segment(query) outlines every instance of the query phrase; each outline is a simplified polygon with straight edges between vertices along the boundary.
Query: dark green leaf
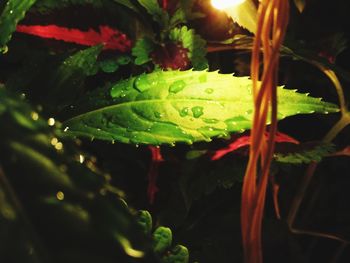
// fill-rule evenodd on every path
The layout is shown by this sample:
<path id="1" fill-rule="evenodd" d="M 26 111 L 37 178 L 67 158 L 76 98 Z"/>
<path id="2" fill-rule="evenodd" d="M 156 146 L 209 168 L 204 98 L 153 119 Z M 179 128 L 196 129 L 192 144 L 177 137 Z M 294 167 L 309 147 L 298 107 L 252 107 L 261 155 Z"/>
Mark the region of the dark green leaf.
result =
<path id="1" fill-rule="evenodd" d="M 333 144 L 325 143 L 314 144 L 308 143 L 310 144 L 293 145 L 291 150 L 290 148 L 288 153 L 276 153 L 274 157 L 276 161 L 283 163 L 298 164 L 309 163 L 313 161 L 319 162 L 325 157 L 329 155 L 335 151 L 335 148 Z"/>
<path id="2" fill-rule="evenodd" d="M 112 73 L 118 70 L 119 66 L 119 63 L 114 59 L 107 59 L 109 60 L 104 60 L 100 62 L 99 63 L 101 70 L 106 73 Z"/>
<path id="3" fill-rule="evenodd" d="M 135 45 L 132 50 L 132 55 L 137 58 L 135 58 L 135 64 L 137 65 L 141 65 L 151 61 L 150 54 L 150 53 L 154 50 L 155 46 L 152 40 L 148 38 L 140 38 L 142 39 L 138 39 Z"/>
<path id="4" fill-rule="evenodd" d="M 159 5 L 157 0 L 138 0 L 138 1 L 147 11 L 152 17 L 154 21 L 158 23 L 160 25 L 166 28 L 168 25 L 169 21 L 169 17 L 168 13 L 163 10 Z"/>
<path id="5" fill-rule="evenodd" d="M 162 227 L 158 227 L 154 232 L 152 236 L 153 238 L 153 248 L 154 252 L 158 254 L 162 254 L 164 252 L 171 246 L 172 242 L 172 232 L 170 228 L 165 227 L 161 226 Z"/>
<path id="6" fill-rule="evenodd" d="M 37 1 L 34 7 L 35 9 L 36 10 L 42 13 L 47 13 L 55 9 L 61 9 L 74 5 L 91 5 L 95 7 L 100 7 L 104 4 L 103 3 L 104 0 L 37 0 Z"/>
<path id="7" fill-rule="evenodd" d="M 150 213 L 148 211 L 144 210 L 139 210 L 136 219 L 138 224 L 143 228 L 145 234 L 150 234 L 152 229 L 152 217 Z"/>
<path id="8" fill-rule="evenodd" d="M 5 46 L 7 42 L 11 39 L 12 34 L 16 29 L 17 24 L 20 20 L 24 18 L 26 11 L 34 4 L 36 0 L 9 0 L 6 4 L 6 5 L 0 17 L 0 51 L 1 53 L 2 49 L 6 49 Z"/>
<path id="9" fill-rule="evenodd" d="M 183 23 L 187 23 L 190 20 L 204 17 L 205 15 L 201 13 L 197 12 L 192 12 L 192 9 L 195 2 L 194 0 L 181 0 L 180 2 L 180 6 L 171 17 L 170 19 L 169 28 L 173 28 L 179 24 Z"/>
<path id="10" fill-rule="evenodd" d="M 4 108 L 0 107 L 0 123 L 7 123 L 0 130 L 0 161 L 14 188 L 12 192 L 25 207 L 25 211 L 29 213 L 28 217 L 34 224 L 39 225 L 40 233 L 51 252 L 72 245 L 71 238 L 81 246 L 83 242 L 89 242 L 95 247 L 98 254 L 102 253 L 107 257 L 115 259 L 124 254 L 136 257 L 143 255 L 142 248 L 143 236 L 123 202 L 119 201 L 115 187 L 111 186 L 107 179 L 83 153 L 77 150 L 74 144 L 59 137 L 52 126 L 53 120 L 46 121 L 26 103 L 21 98 L 9 93 L 4 87 L 0 87 L 0 103 Z M 0 207 L 0 216 L 5 213 L 8 219 L 13 218 L 15 214 L 9 210 L 8 199 L 4 199 L 0 190 L 0 199 L 5 200 Z M 108 239 L 114 243 L 113 249 L 102 248 L 98 246 L 98 241 Z M 55 239 L 61 239 L 68 240 L 65 242 L 55 243 Z M 125 252 L 116 253 L 118 245 Z M 17 242 L 11 249 L 23 244 Z M 45 231 L 46 226 L 50 227 L 49 231 Z M 42 221 L 50 223 L 42 225 Z"/>
<path id="11" fill-rule="evenodd" d="M 164 256 L 161 261 L 163 263 L 188 263 L 189 259 L 189 253 L 187 248 L 181 245 L 176 245 L 170 252 L 170 253 Z"/>
<path id="12" fill-rule="evenodd" d="M 138 144 L 142 143 L 157 145 L 164 143 L 173 144 L 177 142 L 192 143 L 198 141 L 210 141 L 212 137 L 225 137 L 231 132 L 241 132 L 251 127 L 253 110 L 251 90 L 252 81 L 245 77 L 235 77 L 230 74 L 218 74 L 217 72 L 197 71 L 159 71 L 130 78 L 97 90 L 78 103 L 80 109 L 75 109 L 74 117 L 64 123 L 66 134 L 72 136 L 85 136 L 107 140 Z M 299 94 L 292 90 L 288 90 L 278 87 L 279 110 L 278 115 L 279 119 L 298 114 L 308 114 L 316 112 L 323 113 L 338 112 L 337 106 L 303 94 Z"/>
<path id="13" fill-rule="evenodd" d="M 170 40 L 175 43 L 181 43 L 183 47 L 189 49 L 188 56 L 192 63 L 194 70 L 203 70 L 208 68 L 208 62 L 206 58 L 207 49 L 206 46 L 206 41 L 198 35 L 197 35 L 193 29 L 188 29 L 186 25 L 180 28 L 176 28 L 171 31 L 169 35 Z"/>
<path id="14" fill-rule="evenodd" d="M 98 71 L 98 67 L 97 58 L 102 49 L 102 45 L 98 45 L 78 52 L 64 60 L 57 70 L 54 73 L 48 86 L 51 87 L 50 95 L 50 103 L 54 102 L 55 105 L 60 105 L 61 107 L 69 105 L 77 96 L 81 94 L 84 87 L 84 82 L 87 76 L 95 75 Z"/>
<path id="15" fill-rule="evenodd" d="M 139 9 L 131 2 L 133 1 L 127 0 L 115 0 L 113 1 L 128 8 L 134 11 L 134 12 L 139 13 Z"/>

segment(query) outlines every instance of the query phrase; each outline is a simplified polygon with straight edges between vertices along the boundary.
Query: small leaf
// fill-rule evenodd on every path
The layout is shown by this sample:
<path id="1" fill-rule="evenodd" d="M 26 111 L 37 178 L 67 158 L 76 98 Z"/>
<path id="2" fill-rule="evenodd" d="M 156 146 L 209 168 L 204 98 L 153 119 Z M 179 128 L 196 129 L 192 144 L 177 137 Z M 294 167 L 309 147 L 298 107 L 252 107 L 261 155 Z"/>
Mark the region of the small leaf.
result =
<path id="1" fill-rule="evenodd" d="M 130 56 L 124 55 L 111 59 L 106 59 L 99 62 L 99 66 L 103 72 L 108 73 L 113 73 L 117 71 L 121 65 L 126 65 L 130 63 L 131 61 L 131 60 Z"/>
<path id="2" fill-rule="evenodd" d="M 148 211 L 144 210 L 139 210 L 137 215 L 136 218 L 137 223 L 141 226 L 144 231 L 145 234 L 150 234 L 152 229 L 152 217 L 150 213 Z"/>
<path id="3" fill-rule="evenodd" d="M 131 2 L 133 1 L 127 0 L 115 0 L 113 1 L 128 8 L 134 11 L 134 12 L 139 13 L 139 9 Z"/>
<path id="4" fill-rule="evenodd" d="M 153 236 L 153 249 L 155 253 L 160 254 L 161 254 L 171 246 L 172 242 L 172 233 L 171 229 L 166 227 L 160 226 L 154 231 Z"/>
<path id="5" fill-rule="evenodd" d="M 312 143 L 306 143 L 304 144 L 296 145 L 289 149 L 289 153 L 276 153 L 274 156 L 275 160 L 282 163 L 299 164 L 305 163 L 309 163 L 313 161 L 320 162 L 322 158 L 329 155 L 335 151 L 335 148 L 333 144 L 325 143 L 316 144 Z"/>
<path id="6" fill-rule="evenodd" d="M 102 71 L 106 73 L 112 73 L 117 71 L 119 67 L 119 63 L 114 59 L 108 59 L 99 62 L 99 65 Z"/>
<path id="7" fill-rule="evenodd" d="M 138 40 L 135 45 L 132 49 L 132 55 L 137 58 L 135 58 L 135 64 L 137 65 L 141 65 L 151 61 L 150 54 L 154 49 L 155 45 L 154 45 L 153 41 L 148 38 L 145 37 Z"/>
<path id="8" fill-rule="evenodd" d="M 209 151 L 207 150 L 192 150 L 186 153 L 186 159 L 189 160 L 196 159 L 204 155 Z"/>
<path id="9" fill-rule="evenodd" d="M 170 252 L 170 253 L 164 256 L 161 261 L 163 263 L 188 263 L 189 261 L 189 253 L 187 248 L 181 245 L 176 245 Z"/>
<path id="10" fill-rule="evenodd" d="M 251 32 L 255 34 L 256 33 L 257 23 L 257 9 L 256 5 L 253 0 L 246 0 L 246 1 L 239 5 L 231 8 L 227 10 L 227 12 L 232 18 L 232 19 L 242 27 L 245 28 Z"/>
<path id="11" fill-rule="evenodd" d="M 178 7 L 172 16 L 171 15 L 170 22 L 170 28 L 173 28 L 179 24 L 183 24 L 189 22 L 187 21 L 191 20 L 204 17 L 206 16 L 202 13 L 198 12 L 192 12 L 193 6 L 196 2 L 193 0 L 181 0 L 179 8 Z"/>
<path id="12" fill-rule="evenodd" d="M 167 27 L 167 26 L 169 23 L 169 17 L 168 13 L 163 10 L 159 5 L 157 0 L 138 0 L 138 1 L 147 11 L 152 17 L 154 21 L 163 26 L 163 27 Z"/>
<path id="13" fill-rule="evenodd" d="M 96 74 L 98 70 L 97 58 L 100 53 L 102 49 L 102 45 L 92 47 L 78 52 L 67 58 L 62 63 L 51 78 L 49 85 L 51 88 L 49 101 L 55 105 L 60 105 L 62 107 L 66 106 L 73 102 L 82 91 L 83 85 L 87 76 L 91 76 Z"/>
<path id="14" fill-rule="evenodd" d="M 0 17 L 0 52 L 3 47 L 4 49 L 6 44 L 11 38 L 12 33 L 16 30 L 16 26 L 19 21 L 23 19 L 27 10 L 34 4 L 36 0 L 9 0 L 6 4 L 4 9 Z"/>
<path id="15" fill-rule="evenodd" d="M 57 9 L 61 9 L 66 8 L 70 6 L 77 5 L 91 5 L 94 7 L 101 7 L 103 3 L 103 0 L 63 0 L 65 1 L 59 0 L 37 0 L 37 1 L 34 7 L 34 10 L 45 14 L 49 13 L 54 10 Z"/>
<path id="16" fill-rule="evenodd" d="M 208 62 L 206 58 L 207 49 L 206 48 L 206 41 L 197 34 L 196 35 L 194 29 L 188 29 L 187 26 L 182 26 L 184 27 L 174 29 L 170 31 L 169 37 L 172 42 L 177 43 L 181 43 L 183 47 L 189 49 L 188 56 L 192 63 L 194 70 L 203 70 L 208 68 Z"/>
<path id="17" fill-rule="evenodd" d="M 75 116 L 65 122 L 63 128 L 68 136 L 87 136 L 111 141 L 115 140 L 127 143 L 160 145 L 164 143 L 171 144 L 178 142 L 185 142 L 190 144 L 199 141 L 210 141 L 212 137 L 225 137 L 231 132 L 241 132 L 251 128 L 253 113 L 253 105 L 251 92 L 252 86 L 251 80 L 246 77 L 236 77 L 229 74 L 218 74 L 217 72 L 197 71 L 158 71 L 129 78 L 95 91 L 78 102 L 77 106 L 72 109 L 71 115 Z M 325 113 L 340 111 L 337 106 L 312 97 L 279 87 L 278 92 L 279 110 L 278 115 L 279 119 L 298 114 Z"/>

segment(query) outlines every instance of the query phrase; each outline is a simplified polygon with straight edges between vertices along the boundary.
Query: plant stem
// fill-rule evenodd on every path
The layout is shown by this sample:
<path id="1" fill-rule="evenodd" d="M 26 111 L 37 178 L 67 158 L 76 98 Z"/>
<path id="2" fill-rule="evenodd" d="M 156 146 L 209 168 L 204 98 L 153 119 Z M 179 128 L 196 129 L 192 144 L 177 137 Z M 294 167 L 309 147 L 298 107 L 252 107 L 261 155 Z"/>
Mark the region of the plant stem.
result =
<path id="1" fill-rule="evenodd" d="M 308 167 L 297 193 L 295 196 L 288 214 L 287 219 L 287 224 L 291 231 L 292 232 L 298 234 L 305 234 L 320 237 L 336 240 L 342 243 L 340 247 L 337 251 L 332 261 L 332 262 L 336 262 L 340 256 L 344 249 L 350 242 L 335 235 L 304 230 L 293 229 L 293 225 L 296 217 L 300 207 L 301 203 L 304 198 L 307 189 L 312 179 L 318 164 L 317 162 L 312 162 Z M 330 143 L 346 126 L 350 124 L 350 113 L 346 106 L 344 94 L 342 86 L 336 75 L 333 70 L 327 68 L 323 65 L 315 61 L 308 61 L 320 69 L 332 82 L 337 92 L 339 101 L 341 116 L 340 120 L 333 126 L 323 139 L 323 142 Z"/>

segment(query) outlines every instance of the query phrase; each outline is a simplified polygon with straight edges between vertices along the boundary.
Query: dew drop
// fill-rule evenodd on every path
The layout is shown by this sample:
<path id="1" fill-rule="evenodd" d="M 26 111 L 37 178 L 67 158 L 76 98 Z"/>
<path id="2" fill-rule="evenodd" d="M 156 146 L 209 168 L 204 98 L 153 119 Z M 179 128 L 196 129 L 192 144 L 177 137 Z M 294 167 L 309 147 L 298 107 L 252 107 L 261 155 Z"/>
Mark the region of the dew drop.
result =
<path id="1" fill-rule="evenodd" d="M 163 114 L 159 112 L 155 111 L 157 112 L 154 112 L 154 116 L 159 119 L 163 117 Z"/>
<path id="2" fill-rule="evenodd" d="M 205 88 L 205 92 L 208 94 L 211 94 L 215 91 L 211 88 L 207 88 L 206 90 Z"/>
<path id="3" fill-rule="evenodd" d="M 134 82 L 134 88 L 141 92 L 143 92 L 151 88 L 151 84 L 148 79 L 148 76 L 144 73 L 137 77 L 136 78 Z"/>
<path id="4" fill-rule="evenodd" d="M 183 80 L 178 80 L 176 81 L 170 85 L 169 90 L 169 92 L 173 93 L 177 93 L 181 91 L 185 88 L 186 84 Z"/>
<path id="5" fill-rule="evenodd" d="M 58 140 L 55 136 L 54 138 L 52 138 L 50 142 L 51 144 L 51 145 L 55 146 L 58 142 Z"/>
<path id="6" fill-rule="evenodd" d="M 63 149 L 63 144 L 61 142 L 57 142 L 54 146 L 56 150 L 60 151 L 61 150 Z"/>
<path id="7" fill-rule="evenodd" d="M 183 117 L 187 116 L 189 112 L 189 108 L 187 107 L 182 108 L 179 112 L 180 116 Z"/>
<path id="8" fill-rule="evenodd" d="M 204 120 L 203 118 L 203 122 L 210 124 L 214 124 L 219 122 L 219 120 L 217 119 L 209 119 L 205 118 Z"/>
<path id="9" fill-rule="evenodd" d="M 84 155 L 80 154 L 79 155 L 79 161 L 81 164 L 84 163 L 85 159 Z"/>
<path id="10" fill-rule="evenodd" d="M 64 132 L 66 132 L 70 129 L 69 128 L 68 126 L 64 128 Z"/>
<path id="11" fill-rule="evenodd" d="M 126 96 L 126 90 L 122 89 L 119 85 L 116 85 L 112 87 L 110 91 L 110 96 L 113 98 L 122 98 Z"/>
<path id="12" fill-rule="evenodd" d="M 64 200 L 64 193 L 61 191 L 60 191 L 56 193 L 56 198 L 60 201 Z"/>
<path id="13" fill-rule="evenodd" d="M 196 106 L 191 109 L 191 110 L 193 114 L 193 117 L 198 118 L 204 114 L 203 111 L 203 107 L 199 106 Z"/>
<path id="14" fill-rule="evenodd" d="M 49 118 L 48 121 L 47 120 L 49 126 L 54 126 L 55 124 L 55 119 L 53 118 Z"/>

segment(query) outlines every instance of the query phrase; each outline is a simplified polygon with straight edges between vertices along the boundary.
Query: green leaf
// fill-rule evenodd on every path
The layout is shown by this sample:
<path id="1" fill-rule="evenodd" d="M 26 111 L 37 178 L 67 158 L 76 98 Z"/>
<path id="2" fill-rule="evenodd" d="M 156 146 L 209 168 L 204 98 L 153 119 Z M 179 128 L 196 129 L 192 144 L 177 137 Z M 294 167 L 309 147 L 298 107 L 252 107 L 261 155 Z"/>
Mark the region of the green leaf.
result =
<path id="1" fill-rule="evenodd" d="M 179 24 L 183 23 L 187 23 L 189 19 L 190 20 L 205 17 L 205 14 L 198 12 L 192 12 L 192 9 L 195 2 L 194 0 L 181 0 L 180 2 L 180 6 L 175 12 L 170 19 L 169 28 L 173 28 Z"/>
<path id="2" fill-rule="evenodd" d="M 55 9 L 61 9 L 66 8 L 73 5 L 91 5 L 94 7 L 101 7 L 103 4 L 104 0 L 37 0 L 37 1 L 34 7 L 36 11 L 40 12 L 41 13 L 47 13 Z"/>
<path id="3" fill-rule="evenodd" d="M 55 105 L 59 105 L 62 107 L 69 105 L 77 96 L 81 94 L 84 84 L 86 77 L 94 75 L 98 72 L 98 67 L 97 58 L 101 51 L 103 46 L 99 45 L 78 52 L 67 58 L 62 63 L 51 78 L 49 85 L 51 88 L 49 101 Z"/>
<path id="4" fill-rule="evenodd" d="M 16 29 L 17 24 L 20 20 L 24 18 L 26 11 L 34 4 L 36 0 L 9 0 L 6 4 L 4 9 L 0 17 L 0 51 L 2 51 L 2 49 L 6 49 L 5 46 L 7 42 L 11 39 L 12 34 Z"/>
<path id="5" fill-rule="evenodd" d="M 153 238 L 153 249 L 156 254 L 161 254 L 171 246 L 172 242 L 172 232 L 170 228 L 166 227 L 160 226 L 154 232 L 152 236 Z"/>
<path id="6" fill-rule="evenodd" d="M 114 59 L 108 59 L 99 62 L 99 65 L 102 71 L 106 73 L 112 73 L 117 71 L 119 67 L 119 66 L 118 62 Z"/>
<path id="7" fill-rule="evenodd" d="M 170 252 L 170 253 L 164 256 L 161 260 L 162 263 L 188 263 L 189 261 L 189 253 L 187 248 L 181 245 L 176 245 Z"/>
<path id="8" fill-rule="evenodd" d="M 31 222 L 23 227 L 31 225 L 40 226 L 40 237 L 46 240 L 49 250 L 55 249 L 62 250 L 66 244 L 62 243 L 58 244 L 53 240 L 59 237 L 74 237 L 74 242 L 79 246 L 83 245 L 82 240 L 88 242 L 96 248 L 95 253 L 104 255 L 111 262 L 119 259 L 121 255 L 127 254 L 136 257 L 142 255 L 143 235 L 131 214 L 122 202 L 118 202 L 117 192 L 114 187 L 110 185 L 106 176 L 97 170 L 93 162 L 83 152 L 77 150 L 75 142 L 65 140 L 54 133 L 57 126 L 51 127 L 52 121 L 45 120 L 26 103 L 22 98 L 11 93 L 1 86 L 0 91 L 0 108 L 0 123 L 7 123 L 0 128 L 0 153 L 1 167 L 11 182 L 12 189 L 8 192 L 17 199 L 15 203 L 18 207 L 24 206 L 23 211 L 28 212 L 25 218 Z M 18 242 L 21 238 L 11 228 L 11 246 L 7 248 L 11 251 L 18 251 L 23 244 Z M 6 203 L 2 202 L 0 209 L 0 217 L 1 223 L 4 212 L 8 221 L 15 216 Z M 99 248 L 97 237 L 107 240 L 112 240 L 111 249 Z M 48 222 L 51 230 L 45 231 L 38 219 Z M 0 188 L 3 189 L 3 178 L 0 170 Z M 119 245 L 126 253 L 114 249 Z M 0 199 L 4 199 L 3 191 L 0 191 Z M 23 260 L 13 262 L 28 262 Z M 3 243 L 3 234 L 0 239 Z M 26 246 L 26 255 L 29 250 Z"/>
<path id="9" fill-rule="evenodd" d="M 169 37 L 172 42 L 177 43 L 181 43 L 183 47 L 189 49 L 188 56 L 192 63 L 194 70 L 202 70 L 208 68 L 208 62 L 206 58 L 207 49 L 206 46 L 206 41 L 197 34 L 196 35 L 194 29 L 188 29 L 186 25 L 180 28 L 176 28 L 170 31 Z"/>
<path id="10" fill-rule="evenodd" d="M 112 73 L 116 72 L 119 68 L 119 66 L 125 65 L 129 64 L 132 60 L 130 56 L 126 55 L 122 55 L 120 56 L 116 58 L 114 58 L 106 59 L 98 62 L 99 66 L 103 72 L 108 73 Z"/>
<path id="11" fill-rule="evenodd" d="M 72 113 L 76 116 L 64 122 L 66 134 L 72 136 L 84 136 L 112 141 L 116 140 L 122 142 L 140 144 L 140 143 L 158 145 L 163 143 L 172 144 L 179 142 L 193 143 L 199 141 L 210 141 L 212 137 L 225 137 L 231 132 L 241 132 L 251 128 L 253 115 L 252 88 L 252 81 L 247 77 L 235 77 L 230 74 L 221 74 L 217 72 L 197 71 L 187 70 L 189 71 L 158 71 L 129 78 L 95 91 L 79 102 Z M 323 102 L 318 98 L 309 97 L 305 94 L 298 94 L 293 90 L 289 90 L 278 87 L 278 99 L 279 103 L 278 114 L 279 119 L 298 114 L 338 112 L 338 107 L 332 103 Z"/>
<path id="12" fill-rule="evenodd" d="M 257 23 L 257 9 L 256 5 L 253 0 L 246 0 L 246 1 L 239 5 L 228 10 L 227 13 L 232 17 L 234 21 L 244 28 L 255 34 L 256 33 Z"/>
<path id="13" fill-rule="evenodd" d="M 148 13 L 152 16 L 153 20 L 163 27 L 165 28 L 168 26 L 169 22 L 169 17 L 168 13 L 163 10 L 159 5 L 157 0 L 138 0 L 139 3 L 145 8 Z"/>
<path id="14" fill-rule="evenodd" d="M 151 58 L 149 56 L 150 53 L 154 50 L 155 46 L 152 40 L 148 38 L 145 37 L 145 38 L 138 39 L 135 45 L 132 50 L 132 55 L 137 58 L 135 58 L 135 64 L 137 65 L 141 65 L 151 61 Z"/>
<path id="15" fill-rule="evenodd" d="M 145 234 L 150 234 L 152 229 L 152 217 L 150 213 L 148 211 L 144 210 L 140 210 L 137 215 L 136 218 L 137 222 L 143 229 Z"/>
<path id="16" fill-rule="evenodd" d="M 128 8 L 137 13 L 139 13 L 139 9 L 129 0 L 115 0 L 113 1 Z"/>
<path id="17" fill-rule="evenodd" d="M 298 164 L 309 163 L 313 161 L 319 162 L 325 157 L 334 152 L 335 152 L 335 148 L 333 144 L 327 143 L 313 144 L 315 143 L 307 143 L 309 144 L 296 145 L 292 146 L 288 153 L 275 153 L 274 157 L 276 161 L 281 163 Z"/>

